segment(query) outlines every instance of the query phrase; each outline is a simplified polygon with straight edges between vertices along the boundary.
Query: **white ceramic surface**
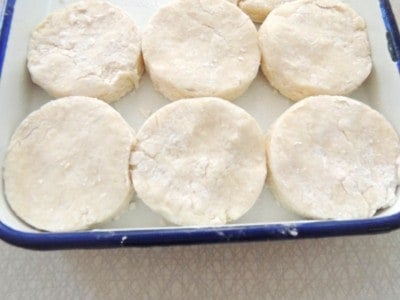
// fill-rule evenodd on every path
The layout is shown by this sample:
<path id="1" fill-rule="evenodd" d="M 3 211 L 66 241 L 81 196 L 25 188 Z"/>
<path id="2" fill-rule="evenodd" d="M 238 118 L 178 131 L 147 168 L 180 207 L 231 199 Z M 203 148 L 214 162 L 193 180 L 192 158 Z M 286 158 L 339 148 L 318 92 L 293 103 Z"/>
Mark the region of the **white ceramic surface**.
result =
<path id="1" fill-rule="evenodd" d="M 89 250 L 38 252 L 15 248 L 0 241 L 0 295 L 5 299 L 133 299 L 286 299 L 400 299 L 400 255 L 400 231 L 385 235 L 292 241 L 182 247 L 138 248 L 107 250 Z M 400 21 L 400 1 L 392 0 L 399 8 Z"/>
<path id="2" fill-rule="evenodd" d="M 26 66 L 26 55 L 30 32 L 50 12 L 60 8 L 74 1 L 64 0 L 43 0 L 39 1 L 23 0 L 18 0 L 16 5 L 3 72 L 0 84 L 0 162 L 2 166 L 9 139 L 15 129 L 27 114 L 36 109 L 51 99 L 42 89 L 31 82 Z M 378 1 L 370 1 L 348 0 L 349 4 L 364 17 L 367 22 L 372 49 L 374 68 L 372 73 L 363 86 L 350 96 L 366 103 L 382 112 L 392 123 L 400 133 L 400 106 L 396 104 L 400 97 L 400 78 L 395 65 L 390 59 L 386 46 L 385 32 Z M 265 132 L 271 124 L 283 111 L 289 107 L 292 103 L 272 89 L 260 73 L 248 91 L 234 103 L 245 109 L 256 118 Z M 136 130 L 151 113 L 170 102 L 161 95 L 155 92 L 147 75 L 143 79 L 139 88 L 136 92 L 132 93 L 113 105 Z M 266 187 L 253 208 L 234 224 L 274 223 L 281 222 L 294 222 L 302 219 L 280 207 Z M 135 199 L 134 206 L 112 222 L 103 225 L 98 229 L 139 228 L 157 228 L 169 226 L 164 220 L 149 209 L 139 199 Z M 158 7 L 170 1 L 166 0 L 149 1 L 141 0 L 115 0 L 111 2 L 122 8 L 133 17 L 139 27 L 143 30 L 151 16 Z M 9 209 L 2 193 L 0 199 L 0 220 L 15 229 L 26 231 L 33 230 L 20 222 Z M 400 200 L 394 207 L 380 214 L 384 215 L 400 212 Z M 2 181 L 0 189 L 3 190 Z"/>

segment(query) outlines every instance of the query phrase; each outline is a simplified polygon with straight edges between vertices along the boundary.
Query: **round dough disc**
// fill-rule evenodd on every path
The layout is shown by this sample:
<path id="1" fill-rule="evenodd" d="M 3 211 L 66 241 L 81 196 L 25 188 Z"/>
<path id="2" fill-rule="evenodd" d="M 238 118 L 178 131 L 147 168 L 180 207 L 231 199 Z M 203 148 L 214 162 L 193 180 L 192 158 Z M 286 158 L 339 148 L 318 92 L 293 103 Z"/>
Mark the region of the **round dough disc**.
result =
<path id="1" fill-rule="evenodd" d="M 106 2 L 90 0 L 75 3 L 62 10 L 49 15 L 33 32 L 30 40 L 28 56 L 28 67 L 33 81 L 54 97 L 81 96 L 95 97 L 108 102 L 116 101 L 139 85 L 139 81 L 144 69 L 141 53 L 141 42 L 138 30 L 129 16 L 121 10 Z"/>
<path id="2" fill-rule="evenodd" d="M 50 102 L 28 116 L 17 129 L 11 140 L 5 162 L 4 169 L 5 190 L 8 202 L 13 211 L 27 223 L 39 229 L 50 231 L 67 231 L 84 229 L 112 218 L 128 205 L 132 192 L 129 170 L 129 159 L 134 140 L 133 131 L 116 111 L 104 102 L 93 98 L 81 97 L 69 97 Z"/>
<path id="3" fill-rule="evenodd" d="M 237 219 L 250 209 L 259 196 L 264 185 L 266 173 L 266 163 L 264 139 L 261 131 L 255 119 L 242 109 L 224 100 L 216 98 L 198 98 L 181 100 L 165 106 L 152 115 L 138 132 L 136 148 L 133 153 L 131 163 L 133 167 L 132 180 L 139 197 L 151 208 L 170 222 L 181 225 L 219 225 Z"/>
<path id="4" fill-rule="evenodd" d="M 309 96 L 320 95 L 344 95 L 350 93 L 361 85 L 370 73 L 372 66 L 368 37 L 364 20 L 349 6 L 337 0 L 300 0 L 281 5 L 272 11 L 268 16 L 259 31 L 259 42 L 262 54 L 262 69 L 269 82 L 285 96 L 296 101 Z"/>
<path id="5" fill-rule="evenodd" d="M 239 6 L 254 22 L 261 23 L 265 20 L 266 16 L 275 8 L 280 5 L 287 2 L 294 1 L 292 0 L 240 0 L 239 2 Z"/>
<path id="6" fill-rule="evenodd" d="M 276 196 L 285 206 L 303 216 L 320 219 L 342 219 L 372 217 L 379 209 L 393 205 L 396 200 L 396 188 L 399 184 L 397 160 L 400 154 L 400 146 L 399 139 L 394 129 L 381 114 L 364 104 L 346 97 L 334 96 L 317 96 L 308 98 L 292 106 L 273 125 L 267 139 L 267 146 L 269 173 L 269 182 Z"/>
<path id="7" fill-rule="evenodd" d="M 249 18 L 237 7 L 224 0 L 176 0 L 159 10 L 152 19 L 143 37 L 143 54 L 146 68 L 150 75 L 155 88 L 171 100 L 194 97 L 213 96 L 233 100 L 245 92 L 257 74 L 260 62 L 260 53 L 258 45 L 256 28 Z"/>

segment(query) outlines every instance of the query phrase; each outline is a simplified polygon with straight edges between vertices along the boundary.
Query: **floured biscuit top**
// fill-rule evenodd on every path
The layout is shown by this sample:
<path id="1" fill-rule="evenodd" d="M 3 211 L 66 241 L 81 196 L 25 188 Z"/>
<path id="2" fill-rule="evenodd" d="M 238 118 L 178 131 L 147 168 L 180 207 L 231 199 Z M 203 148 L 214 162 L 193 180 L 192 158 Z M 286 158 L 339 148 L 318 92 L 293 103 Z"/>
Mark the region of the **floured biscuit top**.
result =
<path id="1" fill-rule="evenodd" d="M 395 130 L 381 114 L 364 104 L 346 97 L 332 96 L 317 96 L 308 98 L 294 105 L 279 117 L 272 127 L 267 140 L 268 165 L 269 169 L 269 181 L 276 196 L 285 206 L 303 216 L 320 219 L 343 219 L 372 217 L 380 208 L 387 208 L 396 202 L 396 189 L 399 183 L 397 160 L 400 154 L 400 142 Z"/>
<path id="2" fill-rule="evenodd" d="M 127 206 L 132 194 L 132 186 L 129 174 L 129 160 L 134 141 L 133 131 L 116 111 L 111 106 L 97 99 L 82 97 L 68 97 L 50 102 L 28 116 L 15 131 L 10 143 L 4 166 L 4 177 L 6 198 L 13 211 L 27 223 L 39 229 L 50 231 L 65 231 L 85 229 L 94 225 L 111 219 Z"/>
<path id="3" fill-rule="evenodd" d="M 172 223 L 180 225 L 220 225 L 237 219 L 250 209 L 259 196 L 264 185 L 266 173 L 266 164 L 264 140 L 262 133 L 256 121 L 244 110 L 224 100 L 216 98 L 197 98 L 177 101 L 162 108 L 153 114 L 138 132 L 137 143 L 131 162 L 133 167 L 132 180 L 138 196 L 151 208 Z"/>
<path id="4" fill-rule="evenodd" d="M 309 96 L 322 95 L 346 95 L 360 86 L 369 75 L 372 67 L 370 48 L 365 21 L 351 7 L 337 0 L 301 0 L 283 4 L 272 11 L 259 30 L 259 42 L 262 54 L 262 68 L 263 72 L 273 87 L 290 99 L 297 101 Z"/>
<path id="5" fill-rule="evenodd" d="M 126 13 L 106 2 L 94 0 L 75 3 L 62 10 L 49 15 L 33 32 L 30 40 L 28 56 L 28 67 L 33 81 L 54 97 L 77 96 L 86 96 L 98 98 L 107 102 L 116 101 L 139 85 L 139 81 L 144 69 L 141 54 L 141 41 L 139 33 L 133 21 Z"/>
<path id="6" fill-rule="evenodd" d="M 143 53 L 146 69 L 149 73 L 155 88 L 171 100 L 186 98 L 212 96 L 219 97 L 229 100 L 234 100 L 246 90 L 258 73 L 260 58 L 256 28 L 249 18 L 237 7 L 224 0 L 175 0 L 160 9 L 153 17 L 143 35 Z"/>
<path id="7" fill-rule="evenodd" d="M 258 23 L 262 23 L 265 19 L 268 14 L 275 8 L 282 4 L 288 2 L 293 1 L 295 0 L 240 0 L 239 3 L 239 7 L 247 14 L 248 14 L 253 21 Z"/>

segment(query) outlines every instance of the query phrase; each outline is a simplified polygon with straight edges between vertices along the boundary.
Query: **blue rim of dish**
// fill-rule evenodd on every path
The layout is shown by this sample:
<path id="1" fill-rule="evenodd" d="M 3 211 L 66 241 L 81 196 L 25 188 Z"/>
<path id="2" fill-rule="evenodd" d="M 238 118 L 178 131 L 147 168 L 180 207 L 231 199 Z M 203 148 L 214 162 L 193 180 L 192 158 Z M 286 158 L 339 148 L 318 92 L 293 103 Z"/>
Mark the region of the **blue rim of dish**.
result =
<path id="1" fill-rule="evenodd" d="M 3 3 L 1 10 L 0 21 L 1 19 L 0 28 L 0 77 L 1 77 L 3 66 L 4 61 L 7 47 L 9 34 L 11 27 L 12 20 L 14 11 L 14 8 L 16 0 L 4 0 Z"/>
<path id="2" fill-rule="evenodd" d="M 389 0 L 379 0 L 383 19 L 387 31 L 386 38 L 387 36 L 388 46 L 389 52 L 391 56 L 393 61 L 396 62 L 398 68 L 400 73 L 400 34 L 398 25 L 395 17 Z"/>
<path id="3" fill-rule="evenodd" d="M 232 242 L 238 242 L 328 237 L 352 235 L 382 233 L 400 228 L 400 212 L 395 215 L 358 220 L 334 221 L 316 221 L 274 224 L 236 225 L 200 228 L 166 228 L 154 229 L 91 231 L 66 233 L 30 232 L 24 232 L 12 229 L 0 221 L 0 238 L 9 243 L 21 247 L 39 250 L 71 249 L 82 248 L 109 248 L 129 246 L 153 246 Z M 392 9 L 388 0 L 379 0 L 383 18 L 388 34 L 389 46 L 393 60 L 396 62 L 400 72 L 400 37 Z M 16 0 L 5 0 L 2 11 L 0 46 L 0 75 L 2 69 Z"/>

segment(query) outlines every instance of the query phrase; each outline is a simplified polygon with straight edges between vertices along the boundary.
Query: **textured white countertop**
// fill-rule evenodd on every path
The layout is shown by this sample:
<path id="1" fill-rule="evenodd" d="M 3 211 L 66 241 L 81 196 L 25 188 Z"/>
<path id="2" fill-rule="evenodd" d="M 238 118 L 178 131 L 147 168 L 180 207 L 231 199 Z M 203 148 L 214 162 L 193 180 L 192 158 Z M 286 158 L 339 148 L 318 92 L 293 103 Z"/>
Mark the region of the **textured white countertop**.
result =
<path id="1" fill-rule="evenodd" d="M 135 249 L 59 251 L 55 252 L 36 252 L 19 249 L 0 243 L 0 293 L 2 299 L 386 299 L 400 299 L 400 231 L 386 235 L 283 242 L 262 242 L 258 243 Z"/>
<path id="2" fill-rule="evenodd" d="M 0 299 L 257 299 L 400 299 L 400 230 L 386 235 L 294 241 L 157 248 L 102 250 L 78 250 L 72 251 L 38 252 L 15 248 L 0 241 Z M 394 0 L 394 10 L 400 14 L 400 1 Z"/>

